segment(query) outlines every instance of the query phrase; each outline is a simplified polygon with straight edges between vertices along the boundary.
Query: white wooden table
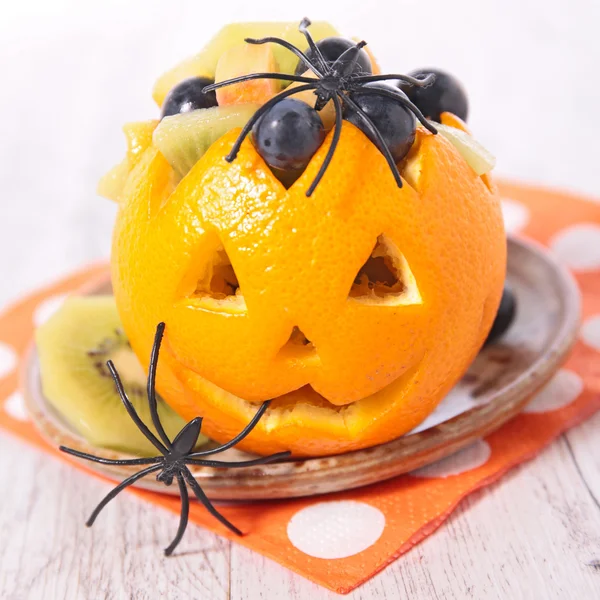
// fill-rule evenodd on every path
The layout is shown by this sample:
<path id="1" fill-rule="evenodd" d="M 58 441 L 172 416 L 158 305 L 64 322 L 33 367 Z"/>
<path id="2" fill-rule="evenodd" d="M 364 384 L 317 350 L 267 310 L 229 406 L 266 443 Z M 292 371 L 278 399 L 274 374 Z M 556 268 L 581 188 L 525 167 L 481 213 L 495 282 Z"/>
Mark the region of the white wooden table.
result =
<path id="1" fill-rule="evenodd" d="M 0 25 L 0 299 L 1 304 L 92 260 L 108 256 L 114 207 L 94 195 L 96 179 L 123 153 L 120 124 L 156 115 L 148 92 L 156 75 L 182 57 L 195 51 L 224 21 L 235 20 L 325 18 L 336 22 L 343 31 L 369 39 L 387 70 L 439 64 L 460 75 L 468 87 L 472 103 L 471 125 L 480 139 L 498 155 L 499 173 L 599 195 L 597 138 L 600 133 L 600 87 L 598 83 L 600 2 L 585 0 L 546 0 L 543 4 L 513 0 L 486 3 L 464 0 L 370 2 L 354 8 L 349 2 L 307 0 L 302 4 L 229 0 L 223 4 L 189 1 L 78 2 L 74 0 L 23 0 L 17 3 L 2 2 Z M 159 551 L 177 527 L 177 518 L 126 494 L 106 510 L 98 526 L 91 531 L 82 526 L 89 510 L 108 489 L 106 485 L 39 453 L 0 431 L 0 599 L 91 599 L 154 598 L 246 599 L 327 598 L 335 596 L 258 555 L 191 525 L 181 549 L 188 552 L 174 560 L 165 560 Z M 516 469 L 501 482 L 469 497 L 438 532 L 348 597 L 359 599 L 407 598 L 600 599 L 600 418 L 599 414 L 561 438 L 534 461 Z"/>

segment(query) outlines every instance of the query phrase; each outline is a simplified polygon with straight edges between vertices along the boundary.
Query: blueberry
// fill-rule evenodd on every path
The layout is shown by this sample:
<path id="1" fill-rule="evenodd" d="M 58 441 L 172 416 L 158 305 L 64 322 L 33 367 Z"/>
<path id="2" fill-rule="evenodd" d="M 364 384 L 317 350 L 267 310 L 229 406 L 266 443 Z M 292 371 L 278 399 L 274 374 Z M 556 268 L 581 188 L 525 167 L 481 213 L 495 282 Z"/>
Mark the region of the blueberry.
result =
<path id="1" fill-rule="evenodd" d="M 495 342 L 507 331 L 514 320 L 516 313 L 516 299 L 513 291 L 510 285 L 506 282 L 503 292 L 499 308 L 495 319 L 486 341 L 486 345 Z"/>
<path id="2" fill-rule="evenodd" d="M 202 109 L 217 106 L 217 102 L 216 95 L 214 91 L 205 94 L 203 90 L 205 87 L 214 83 L 211 79 L 203 77 L 192 77 L 181 82 L 171 89 L 164 100 L 161 113 L 161 118 L 168 116 L 192 111 L 198 109 Z"/>
<path id="3" fill-rule="evenodd" d="M 426 118 L 437 122 L 441 122 L 441 112 L 451 112 L 465 122 L 468 118 L 468 101 L 466 93 L 459 81 L 453 76 L 443 71 L 434 69 L 423 69 L 410 72 L 411 77 L 423 78 L 431 74 L 435 75 L 433 83 L 425 87 L 412 86 L 401 82 L 399 86 L 414 104 L 419 108 Z"/>
<path id="4" fill-rule="evenodd" d="M 331 64 L 335 62 L 346 50 L 356 45 L 354 41 L 341 37 L 329 37 L 321 40 L 316 43 L 327 62 Z M 360 49 L 354 72 L 356 73 L 360 72 L 365 75 L 372 75 L 372 66 L 370 58 L 364 49 Z M 301 75 L 308 70 L 304 62 L 299 61 L 296 70 L 296 75 Z M 318 62 L 310 47 L 305 53 L 312 63 L 318 66 Z"/>
<path id="5" fill-rule="evenodd" d="M 414 142 L 416 129 L 416 120 L 412 112 L 405 108 L 402 103 L 386 96 L 379 96 L 362 93 L 359 91 L 352 94 L 352 98 L 369 118 L 381 134 L 395 161 L 398 162 L 405 157 Z M 377 141 L 368 129 L 358 114 L 350 107 L 345 108 L 345 118 L 364 132 L 374 144 L 378 145 Z M 399 97 L 406 97 L 402 91 L 391 85 L 380 82 L 368 84 L 364 87 L 370 89 L 379 89 L 392 92 Z"/>
<path id="6" fill-rule="evenodd" d="M 280 101 L 261 117 L 254 127 L 253 132 L 254 141 L 257 149 L 269 166 L 285 171 L 295 171 L 304 169 L 325 138 L 325 132 L 322 121 L 317 111 L 304 102 L 288 98 Z"/>

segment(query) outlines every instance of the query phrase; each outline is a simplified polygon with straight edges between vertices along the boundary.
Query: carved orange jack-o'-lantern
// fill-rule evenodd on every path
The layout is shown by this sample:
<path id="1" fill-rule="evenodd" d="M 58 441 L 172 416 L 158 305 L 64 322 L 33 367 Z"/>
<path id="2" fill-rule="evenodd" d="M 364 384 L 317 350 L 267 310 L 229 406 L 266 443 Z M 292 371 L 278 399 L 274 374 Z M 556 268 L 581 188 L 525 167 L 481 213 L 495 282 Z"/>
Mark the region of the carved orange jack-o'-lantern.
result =
<path id="1" fill-rule="evenodd" d="M 248 422 L 261 400 L 274 399 L 271 408 L 241 448 L 263 454 L 288 449 L 299 455 L 338 453 L 389 441 L 419 424 L 459 379 L 480 348 L 492 324 L 502 292 L 507 254 L 499 201 L 448 140 L 421 130 L 402 171 L 405 185 L 399 189 L 382 154 L 361 131 L 345 121 L 339 145 L 329 169 L 310 199 L 305 193 L 323 161 L 330 143 L 331 134 L 300 177 L 287 191 L 247 140 L 233 163 L 224 160 L 240 132 L 234 130 L 215 143 L 182 181 L 175 186 L 171 167 L 154 147 L 146 149 L 129 177 L 121 201 L 115 229 L 112 259 L 114 290 L 123 325 L 138 356 L 146 366 L 157 322 L 167 322 L 157 381 L 159 392 L 185 418 L 204 416 L 203 432 L 221 442 L 230 439 Z"/>

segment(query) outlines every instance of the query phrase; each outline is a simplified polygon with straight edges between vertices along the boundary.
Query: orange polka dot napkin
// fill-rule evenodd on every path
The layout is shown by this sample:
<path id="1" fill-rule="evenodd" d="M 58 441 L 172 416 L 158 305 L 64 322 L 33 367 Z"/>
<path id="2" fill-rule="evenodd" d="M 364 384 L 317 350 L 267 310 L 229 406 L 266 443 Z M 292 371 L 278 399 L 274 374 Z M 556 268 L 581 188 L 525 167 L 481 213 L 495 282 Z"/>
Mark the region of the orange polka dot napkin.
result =
<path id="1" fill-rule="evenodd" d="M 313 498 L 222 506 L 221 511 L 247 534 L 241 538 L 233 537 L 196 503 L 190 508 L 192 521 L 263 554 L 309 579 L 339 593 L 347 593 L 377 573 L 438 528 L 466 495 L 497 480 L 512 467 L 531 458 L 566 429 L 578 423 L 600 408 L 600 205 L 568 194 L 505 183 L 500 186 L 507 230 L 531 237 L 549 247 L 562 262 L 570 267 L 580 287 L 583 301 L 583 322 L 579 341 L 566 364 L 520 415 L 499 430 L 453 456 L 408 475 L 362 489 Z M 0 317 L 0 426 L 49 453 L 66 458 L 41 439 L 28 419 L 18 387 L 18 368 L 30 343 L 36 321 L 44 318 L 60 300 L 61 296 L 75 290 L 107 270 L 106 265 L 92 267 L 29 296 L 6 310 Z M 179 514 L 179 499 L 132 489 L 136 495 Z"/>

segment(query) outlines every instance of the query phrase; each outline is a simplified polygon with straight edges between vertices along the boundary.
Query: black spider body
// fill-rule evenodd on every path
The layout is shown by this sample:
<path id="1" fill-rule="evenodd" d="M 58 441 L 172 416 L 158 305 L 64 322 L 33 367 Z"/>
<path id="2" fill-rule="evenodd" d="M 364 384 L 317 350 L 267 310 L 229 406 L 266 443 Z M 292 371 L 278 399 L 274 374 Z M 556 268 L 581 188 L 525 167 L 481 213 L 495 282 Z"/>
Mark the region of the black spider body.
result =
<path id="1" fill-rule="evenodd" d="M 371 120 L 352 98 L 353 93 L 358 92 L 390 97 L 402 104 L 415 115 L 422 125 L 435 135 L 437 130 L 408 98 L 390 91 L 364 87 L 369 83 L 379 81 L 400 81 L 406 84 L 421 87 L 429 85 L 432 81 L 431 77 L 419 78 L 398 74 L 365 75 L 354 70 L 360 51 L 367 43 L 362 41 L 350 47 L 334 62 L 326 60 L 309 32 L 310 21 L 304 18 L 299 27 L 300 32 L 306 37 L 313 59 L 295 46 L 280 38 L 270 37 L 259 39 L 248 38 L 244 41 L 250 44 L 273 43 L 284 47 L 295 54 L 308 70 L 312 71 L 314 78 L 303 75 L 272 73 L 256 73 L 242 76 L 210 85 L 203 89 L 204 93 L 209 93 L 219 88 L 254 79 L 273 79 L 304 84 L 283 91 L 264 104 L 253 116 L 245 126 L 226 158 L 228 162 L 234 161 L 243 142 L 259 119 L 276 104 L 285 98 L 312 89 L 316 96 L 315 109 L 320 112 L 330 101 L 334 104 L 336 119 L 331 145 L 315 179 L 305 194 L 310 197 L 325 173 L 332 159 L 340 139 L 344 110 L 351 110 L 357 115 L 371 135 L 384 155 L 398 186 L 402 188 L 402 180 L 395 162 L 390 151 L 381 134 Z"/>
<path id="2" fill-rule="evenodd" d="M 270 463 L 289 456 L 290 452 L 283 452 L 249 461 L 233 462 L 210 460 L 205 458 L 224 451 L 234 446 L 247 436 L 256 425 L 269 406 L 270 401 L 264 402 L 248 425 L 234 438 L 228 442 L 212 449 L 194 452 L 201 430 L 202 420 L 199 416 L 186 424 L 172 442 L 169 438 L 159 419 L 155 389 L 155 383 L 160 347 L 166 324 L 160 323 L 157 328 L 151 357 L 147 388 L 149 405 L 153 423 L 159 437 L 155 435 L 140 418 L 127 396 L 119 376 L 112 362 L 106 363 L 115 383 L 117 390 L 127 412 L 143 434 L 157 449 L 160 453 L 158 457 L 116 460 L 99 457 L 61 446 L 60 450 L 76 457 L 91 461 L 109 465 L 148 465 L 144 469 L 126 479 L 109 492 L 92 513 L 86 524 L 91 527 L 102 509 L 124 489 L 147 475 L 157 473 L 156 479 L 169 487 L 177 479 L 181 498 L 181 511 L 179 528 L 174 540 L 164 551 L 167 556 L 171 554 L 182 538 L 188 523 L 189 511 L 189 498 L 188 487 L 211 514 L 230 530 L 238 535 L 243 535 L 241 531 L 219 513 L 207 497 L 189 469 L 188 465 L 218 468 L 239 468 Z"/>

